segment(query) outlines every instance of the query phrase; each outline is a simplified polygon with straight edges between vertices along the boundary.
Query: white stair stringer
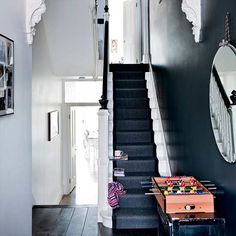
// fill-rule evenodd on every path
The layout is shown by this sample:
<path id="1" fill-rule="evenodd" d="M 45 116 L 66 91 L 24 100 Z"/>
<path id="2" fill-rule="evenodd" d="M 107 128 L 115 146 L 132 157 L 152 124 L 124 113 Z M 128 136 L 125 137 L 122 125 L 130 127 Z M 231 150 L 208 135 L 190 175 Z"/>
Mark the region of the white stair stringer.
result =
<path id="1" fill-rule="evenodd" d="M 149 105 L 151 109 L 151 117 L 153 121 L 154 141 L 156 145 L 156 154 L 159 162 L 158 167 L 159 165 L 159 172 L 161 176 L 171 176 L 171 171 L 169 161 L 166 144 L 164 136 L 164 132 L 160 112 L 157 96 L 157 93 L 152 69 L 150 64 L 150 72 L 146 72 L 145 74 L 145 78 L 147 82 L 148 96 L 150 100 L 150 104 Z"/>
<path id="2" fill-rule="evenodd" d="M 111 160 L 113 157 L 113 88 L 112 77 L 112 73 L 109 72 L 108 77 L 107 92 L 108 106 L 107 104 L 109 116 L 108 117 L 108 157 L 110 161 L 109 161 L 107 173 L 108 175 L 108 182 L 114 181 L 113 180 L 113 163 Z M 108 208 L 100 212 L 101 220 L 102 218 L 102 223 L 105 227 L 110 228 L 112 228 L 112 209 L 113 208 L 109 207 Z"/>
<path id="3" fill-rule="evenodd" d="M 109 160 L 110 158 L 109 165 L 108 175 L 109 177 L 109 181 L 113 181 L 113 163 L 111 160 L 113 157 L 114 150 L 113 149 L 113 73 L 109 72 L 108 75 L 107 95 L 108 103 L 108 110 L 109 114 L 108 121 L 109 122 L 108 127 L 108 131 L 109 131 L 108 135 L 109 141 L 108 150 Z"/>

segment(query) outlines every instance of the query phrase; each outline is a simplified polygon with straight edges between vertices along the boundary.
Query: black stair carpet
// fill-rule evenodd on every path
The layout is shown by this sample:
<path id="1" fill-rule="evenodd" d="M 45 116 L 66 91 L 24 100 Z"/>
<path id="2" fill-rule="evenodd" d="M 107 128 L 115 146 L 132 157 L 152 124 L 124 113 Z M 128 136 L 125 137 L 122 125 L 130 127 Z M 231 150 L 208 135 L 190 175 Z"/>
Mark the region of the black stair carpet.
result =
<path id="1" fill-rule="evenodd" d="M 114 160 L 114 167 L 124 168 L 125 172 L 125 176 L 119 177 L 114 177 L 114 180 L 122 183 L 127 191 L 127 194 L 119 196 L 119 208 L 113 210 L 113 228 L 120 229 L 151 228 L 158 228 L 158 218 L 156 210 L 156 201 L 154 196 L 146 195 L 147 189 L 142 189 L 141 181 L 150 181 L 152 176 L 158 176 L 158 164 L 156 156 L 156 147 L 154 143 L 154 134 L 152 128 L 151 111 L 149 107 L 149 101 L 146 88 L 145 73 L 148 69 L 148 64 L 111 64 L 110 69 L 113 73 L 113 88 L 114 110 L 114 127 L 113 136 L 114 150 L 121 150 L 128 154 L 128 160 Z"/>

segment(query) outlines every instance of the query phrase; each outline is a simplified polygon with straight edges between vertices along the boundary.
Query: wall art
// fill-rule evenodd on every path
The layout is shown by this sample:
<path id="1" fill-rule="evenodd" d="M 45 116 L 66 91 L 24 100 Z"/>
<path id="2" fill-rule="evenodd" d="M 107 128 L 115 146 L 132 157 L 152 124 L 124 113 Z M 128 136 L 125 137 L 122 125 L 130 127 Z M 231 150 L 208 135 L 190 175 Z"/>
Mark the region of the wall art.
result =
<path id="1" fill-rule="evenodd" d="M 13 114 L 14 112 L 14 44 L 13 40 L 10 39 L 2 35 L 0 35 L 0 116 L 4 115 Z"/>
<path id="2" fill-rule="evenodd" d="M 59 134 L 59 111 L 52 111 L 48 113 L 48 141 L 50 141 Z"/>

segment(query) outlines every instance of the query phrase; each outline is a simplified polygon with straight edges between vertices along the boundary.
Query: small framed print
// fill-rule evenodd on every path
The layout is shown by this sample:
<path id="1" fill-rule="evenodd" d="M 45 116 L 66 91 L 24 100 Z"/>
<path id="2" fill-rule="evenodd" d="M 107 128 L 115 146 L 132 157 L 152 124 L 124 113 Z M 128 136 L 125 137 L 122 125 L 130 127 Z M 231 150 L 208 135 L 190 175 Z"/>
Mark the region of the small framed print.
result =
<path id="1" fill-rule="evenodd" d="M 13 114 L 14 112 L 14 41 L 0 34 L 0 116 L 5 115 Z"/>
<path id="2" fill-rule="evenodd" d="M 59 134 L 59 111 L 53 111 L 48 113 L 48 141 L 50 141 Z"/>

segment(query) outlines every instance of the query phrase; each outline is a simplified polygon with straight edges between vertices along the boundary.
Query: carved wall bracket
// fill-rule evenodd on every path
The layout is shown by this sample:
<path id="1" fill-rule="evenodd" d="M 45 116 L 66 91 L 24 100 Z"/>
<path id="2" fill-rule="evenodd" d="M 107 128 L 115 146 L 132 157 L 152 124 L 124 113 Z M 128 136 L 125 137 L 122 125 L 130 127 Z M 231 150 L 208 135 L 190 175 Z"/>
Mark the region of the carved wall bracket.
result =
<path id="1" fill-rule="evenodd" d="M 35 25 L 40 22 L 42 15 L 46 10 L 46 7 L 45 0 L 27 0 L 26 19 L 26 26 L 27 38 L 28 44 L 32 44 L 33 42 L 33 38 L 36 32 Z"/>
<path id="2" fill-rule="evenodd" d="M 193 27 L 192 27 L 194 38 L 196 43 L 198 43 L 202 41 L 202 20 L 201 21 L 202 15 L 202 0 L 182 0 L 182 7 L 181 5 L 182 10 L 186 15 L 187 20 L 192 23 Z"/>

